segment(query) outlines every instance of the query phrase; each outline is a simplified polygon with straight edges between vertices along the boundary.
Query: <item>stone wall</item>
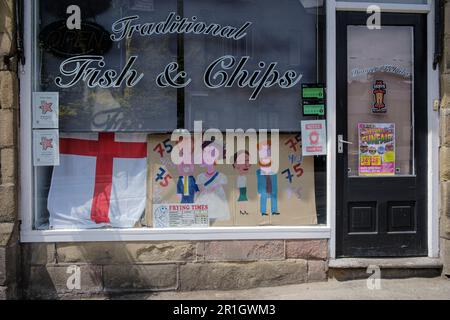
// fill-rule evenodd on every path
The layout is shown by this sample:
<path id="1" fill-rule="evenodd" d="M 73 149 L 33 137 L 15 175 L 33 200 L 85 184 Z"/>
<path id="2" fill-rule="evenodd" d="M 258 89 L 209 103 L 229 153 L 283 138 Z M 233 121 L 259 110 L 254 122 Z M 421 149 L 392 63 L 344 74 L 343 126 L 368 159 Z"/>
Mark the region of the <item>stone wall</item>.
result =
<path id="1" fill-rule="evenodd" d="M 441 130 L 440 165 L 441 195 L 440 215 L 441 235 L 441 253 L 444 263 L 444 274 L 450 276 L 450 2 L 447 0 L 445 11 L 445 27 L 444 50 L 444 56 L 441 65 L 442 72 L 441 81 L 441 90 L 442 98 L 440 114 Z"/>
<path id="2" fill-rule="evenodd" d="M 17 217 L 17 179 L 18 169 L 17 132 L 18 94 L 17 63 L 15 43 L 14 0 L 0 0 L 0 299 L 13 298 L 18 296 L 19 270 L 19 255 Z"/>
<path id="3" fill-rule="evenodd" d="M 24 298 L 55 298 L 85 296 L 97 296 L 108 297 L 118 293 L 131 292 L 171 291 L 175 290 L 184 291 L 216 289 L 220 290 L 249 288 L 265 286 L 273 286 L 327 280 L 327 270 L 328 244 L 326 240 L 273 240 L 269 241 L 219 241 L 124 243 L 28 244 L 23 246 L 23 256 Z M 73 286 L 76 267 L 79 268 L 80 285 L 77 289 Z"/>

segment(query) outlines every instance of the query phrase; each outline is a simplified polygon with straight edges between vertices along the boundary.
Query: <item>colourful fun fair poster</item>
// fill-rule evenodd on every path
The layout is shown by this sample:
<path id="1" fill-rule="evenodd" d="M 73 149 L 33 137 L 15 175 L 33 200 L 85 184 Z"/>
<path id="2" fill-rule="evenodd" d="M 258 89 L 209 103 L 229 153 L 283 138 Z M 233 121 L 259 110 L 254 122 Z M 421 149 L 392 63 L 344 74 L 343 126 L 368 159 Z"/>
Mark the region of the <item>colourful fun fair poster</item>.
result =
<path id="1" fill-rule="evenodd" d="M 365 176 L 395 175 L 395 124 L 375 123 L 358 123 L 359 137 L 359 176 Z"/>

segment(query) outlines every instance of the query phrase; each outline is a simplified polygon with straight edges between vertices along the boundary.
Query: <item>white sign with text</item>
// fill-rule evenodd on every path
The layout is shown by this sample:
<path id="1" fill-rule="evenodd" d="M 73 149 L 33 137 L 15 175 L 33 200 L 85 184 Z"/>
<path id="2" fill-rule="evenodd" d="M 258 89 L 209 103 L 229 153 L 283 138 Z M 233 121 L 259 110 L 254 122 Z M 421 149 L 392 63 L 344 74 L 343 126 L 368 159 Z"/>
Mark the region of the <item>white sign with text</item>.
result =
<path id="1" fill-rule="evenodd" d="M 59 151 L 59 130 L 35 130 L 33 133 L 34 166 L 59 166 L 60 162 Z"/>
<path id="2" fill-rule="evenodd" d="M 153 228 L 167 228 L 194 227 L 200 228 L 209 227 L 208 206 L 199 204 L 161 204 L 153 206 Z"/>
<path id="3" fill-rule="evenodd" d="M 38 129 L 58 129 L 59 111 L 59 92 L 34 92 L 32 101 L 33 119 L 33 128 Z"/>
<path id="4" fill-rule="evenodd" d="M 325 155 L 327 154 L 326 127 L 326 120 L 312 120 L 308 121 L 301 121 L 302 133 L 302 156 L 310 156 Z"/>

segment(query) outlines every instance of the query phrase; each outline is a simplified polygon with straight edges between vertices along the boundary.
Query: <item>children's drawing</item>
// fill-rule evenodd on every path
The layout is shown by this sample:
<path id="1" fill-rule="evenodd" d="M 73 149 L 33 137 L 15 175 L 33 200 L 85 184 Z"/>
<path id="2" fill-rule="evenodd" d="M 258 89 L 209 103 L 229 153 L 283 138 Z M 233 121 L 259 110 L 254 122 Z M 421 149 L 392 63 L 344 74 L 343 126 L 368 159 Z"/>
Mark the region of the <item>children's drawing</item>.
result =
<path id="1" fill-rule="evenodd" d="M 179 177 L 177 185 L 177 193 L 182 204 L 194 203 L 195 198 L 195 194 L 200 191 L 197 184 L 196 180 L 193 175 L 195 168 L 193 164 L 188 164 L 183 162 L 177 166 Z"/>
<path id="2" fill-rule="evenodd" d="M 180 142 L 170 142 L 169 135 L 149 135 L 149 144 L 150 156 L 148 164 L 151 169 L 149 177 L 152 187 L 148 195 L 149 203 L 148 212 L 155 212 L 154 207 L 176 204 L 191 205 L 204 205 L 209 225 L 214 227 L 249 226 L 260 226 L 265 225 L 286 226 L 312 225 L 317 223 L 315 187 L 314 157 L 302 157 L 301 144 L 297 134 L 280 134 L 280 147 L 279 170 L 271 172 L 275 147 L 274 142 L 268 137 L 260 137 L 258 148 L 258 163 L 251 163 L 251 153 L 249 148 L 224 146 L 218 141 L 201 143 L 195 162 L 191 161 L 194 165 L 185 163 L 177 164 L 172 161 L 173 152 L 178 152 L 181 157 L 189 148 L 176 148 Z M 157 215 L 148 215 L 148 225 L 159 225 L 168 213 L 161 212 Z M 227 148 L 226 158 L 235 165 L 219 163 L 225 152 Z M 194 144 L 191 140 L 191 153 L 194 158 Z M 186 228 L 194 225 L 185 225 Z"/>
<path id="3" fill-rule="evenodd" d="M 271 171 L 271 141 L 266 141 L 258 144 L 259 164 L 260 169 L 257 170 L 257 177 L 258 193 L 260 196 L 260 206 L 261 214 L 264 216 L 268 215 L 267 212 L 267 202 L 270 198 L 271 208 L 271 215 L 281 215 L 278 211 L 278 199 L 277 201 L 278 191 L 277 174 L 272 172 Z"/>
<path id="4" fill-rule="evenodd" d="M 233 168 L 238 171 L 238 175 L 236 179 L 236 185 L 239 191 L 239 198 L 237 199 L 239 210 L 240 215 L 248 215 L 247 206 L 245 205 L 248 201 L 247 192 L 247 176 L 251 167 L 250 160 L 250 153 L 246 150 L 242 150 L 235 153 L 233 159 L 234 161 Z"/>
<path id="5" fill-rule="evenodd" d="M 216 170 L 216 161 L 221 158 L 221 149 L 215 142 L 205 142 L 203 145 L 203 160 L 201 166 L 202 168 L 206 168 L 206 172 L 199 174 L 197 178 L 197 182 L 200 188 L 200 192 L 195 203 L 208 205 L 208 211 L 210 220 L 214 222 L 215 220 L 222 221 L 230 219 L 230 211 L 224 188 L 227 185 L 228 181 L 226 176 Z"/>

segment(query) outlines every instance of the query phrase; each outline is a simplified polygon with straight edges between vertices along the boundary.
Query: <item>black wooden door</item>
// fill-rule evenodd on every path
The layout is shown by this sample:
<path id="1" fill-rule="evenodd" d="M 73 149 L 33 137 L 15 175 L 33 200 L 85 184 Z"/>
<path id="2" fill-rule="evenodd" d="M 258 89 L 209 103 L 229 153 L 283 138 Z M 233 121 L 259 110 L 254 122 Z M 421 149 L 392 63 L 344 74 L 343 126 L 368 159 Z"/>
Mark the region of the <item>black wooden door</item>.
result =
<path id="1" fill-rule="evenodd" d="M 370 30 L 367 26 L 368 15 L 361 13 L 338 13 L 337 24 L 337 125 L 338 143 L 337 150 L 337 241 L 336 248 L 338 257 L 398 257 L 427 255 L 427 53 L 426 16 L 417 14 L 382 14 L 382 30 Z"/>

